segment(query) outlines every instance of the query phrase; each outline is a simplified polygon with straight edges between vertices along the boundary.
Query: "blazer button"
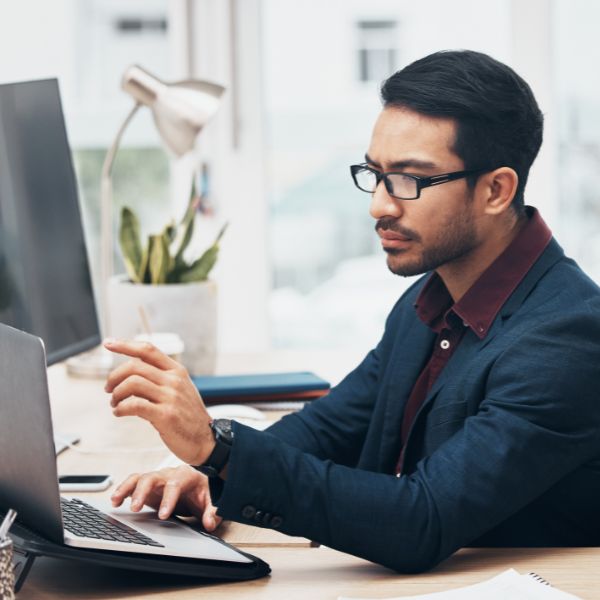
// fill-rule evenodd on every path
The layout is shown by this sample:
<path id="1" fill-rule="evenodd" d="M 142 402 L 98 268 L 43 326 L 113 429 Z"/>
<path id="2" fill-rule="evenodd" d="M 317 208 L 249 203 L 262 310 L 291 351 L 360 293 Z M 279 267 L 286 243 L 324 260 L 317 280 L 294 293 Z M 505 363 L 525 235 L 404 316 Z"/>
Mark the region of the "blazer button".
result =
<path id="1" fill-rule="evenodd" d="M 270 526 L 272 514 L 268 512 L 266 512 L 263 516 L 262 520 L 262 524 L 267 527 Z"/>
<path id="2" fill-rule="evenodd" d="M 246 519 L 251 519 L 255 516 L 256 512 L 256 508 L 254 506 L 250 505 L 246 505 L 242 510 L 242 516 Z"/>
<path id="3" fill-rule="evenodd" d="M 270 524 L 271 527 L 275 529 L 280 528 L 283 523 L 283 519 L 282 517 L 278 515 L 274 515 L 271 519 Z"/>

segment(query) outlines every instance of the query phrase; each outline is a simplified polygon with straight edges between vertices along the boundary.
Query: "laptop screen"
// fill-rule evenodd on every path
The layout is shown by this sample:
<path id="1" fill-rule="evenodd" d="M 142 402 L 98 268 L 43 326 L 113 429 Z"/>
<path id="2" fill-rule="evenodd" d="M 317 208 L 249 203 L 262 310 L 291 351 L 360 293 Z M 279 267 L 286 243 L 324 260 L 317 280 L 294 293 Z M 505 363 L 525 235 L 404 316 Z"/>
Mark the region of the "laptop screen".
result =
<path id="1" fill-rule="evenodd" d="M 57 79 L 0 85 L 0 321 L 44 339 L 49 365 L 97 345 L 101 340 L 95 305 L 78 200 L 77 188 L 61 105 Z"/>
<path id="2" fill-rule="evenodd" d="M 4 512 L 11 507 L 18 511 L 18 521 L 58 543 L 63 542 L 63 530 L 60 506 L 49 399 L 46 375 L 44 350 L 38 338 L 0 324 L 0 511 Z"/>

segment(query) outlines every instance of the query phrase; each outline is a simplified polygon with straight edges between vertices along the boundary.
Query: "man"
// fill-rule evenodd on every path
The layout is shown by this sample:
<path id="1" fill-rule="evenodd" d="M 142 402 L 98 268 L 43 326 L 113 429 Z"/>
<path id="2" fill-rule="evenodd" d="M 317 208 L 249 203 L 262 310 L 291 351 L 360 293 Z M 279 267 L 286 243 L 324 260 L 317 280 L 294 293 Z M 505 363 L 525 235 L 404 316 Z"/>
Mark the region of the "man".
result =
<path id="1" fill-rule="evenodd" d="M 390 77 L 382 87 L 383 109 L 376 123 L 364 164 L 350 168 L 357 187 L 372 194 L 371 211 L 390 270 L 401 276 L 425 273 L 400 299 L 389 315 L 381 342 L 332 392 L 261 433 L 233 422 L 233 437 L 215 425 L 218 444 L 203 403 L 183 369 L 150 346 L 109 340 L 107 348 L 136 358 L 113 371 L 107 383 L 116 416 L 136 415 L 151 421 L 173 452 L 189 464 L 221 473 L 210 478 L 213 507 L 206 478 L 190 467 L 129 477 L 112 496 L 116 506 L 131 495 L 133 511 L 145 504 L 161 508 L 161 517 L 177 510 L 199 515 L 209 530 L 222 518 L 279 529 L 405 572 L 427 570 L 464 545 L 539 546 L 590 545 L 600 543 L 600 291 L 563 252 L 535 209 L 524 206 L 524 185 L 542 140 L 542 116 L 528 85 L 508 67 L 479 52 L 438 52 L 414 63 Z"/>

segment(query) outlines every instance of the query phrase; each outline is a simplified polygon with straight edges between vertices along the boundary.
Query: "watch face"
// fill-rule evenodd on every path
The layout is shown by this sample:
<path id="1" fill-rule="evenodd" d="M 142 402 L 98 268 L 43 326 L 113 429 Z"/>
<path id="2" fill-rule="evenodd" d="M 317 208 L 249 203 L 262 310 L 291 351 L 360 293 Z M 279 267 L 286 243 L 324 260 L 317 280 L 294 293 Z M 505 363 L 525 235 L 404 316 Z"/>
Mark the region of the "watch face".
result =
<path id="1" fill-rule="evenodd" d="M 234 434 L 232 427 L 232 421 L 228 419 L 215 419 L 211 424 L 211 428 L 215 437 L 216 441 L 229 446 L 233 445 Z"/>
<path id="2" fill-rule="evenodd" d="M 233 434 L 232 429 L 232 425 L 231 420 L 227 419 L 215 419 L 212 423 L 213 430 L 217 436 L 223 437 L 227 439 L 231 438 Z"/>

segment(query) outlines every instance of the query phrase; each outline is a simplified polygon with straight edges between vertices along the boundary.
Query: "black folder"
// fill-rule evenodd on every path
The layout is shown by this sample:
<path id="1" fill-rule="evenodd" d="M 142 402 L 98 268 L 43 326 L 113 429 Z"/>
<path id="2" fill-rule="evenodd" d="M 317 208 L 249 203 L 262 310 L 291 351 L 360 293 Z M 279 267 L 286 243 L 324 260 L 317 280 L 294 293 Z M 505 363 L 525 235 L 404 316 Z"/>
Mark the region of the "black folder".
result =
<path id="1" fill-rule="evenodd" d="M 267 373 L 236 375 L 198 376 L 191 377 L 206 404 L 229 403 L 282 401 L 289 400 L 311 400 L 327 394 L 330 389 L 330 383 L 311 372 L 297 372 Z"/>

